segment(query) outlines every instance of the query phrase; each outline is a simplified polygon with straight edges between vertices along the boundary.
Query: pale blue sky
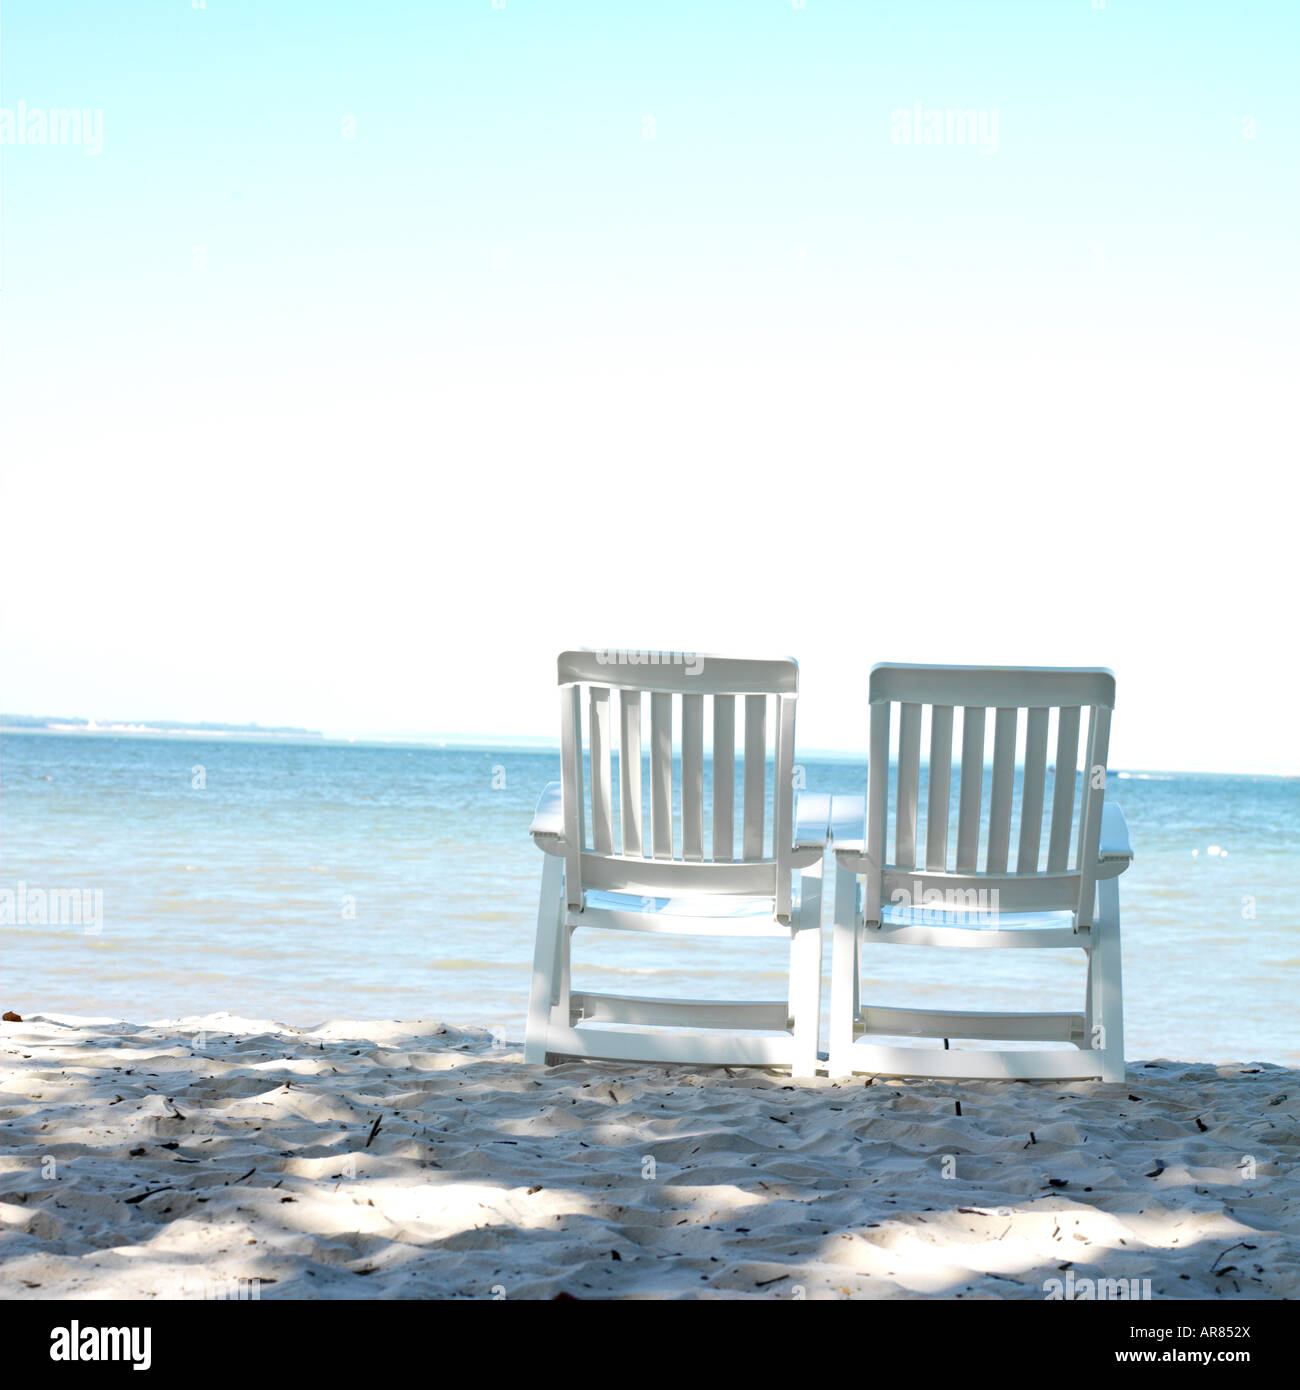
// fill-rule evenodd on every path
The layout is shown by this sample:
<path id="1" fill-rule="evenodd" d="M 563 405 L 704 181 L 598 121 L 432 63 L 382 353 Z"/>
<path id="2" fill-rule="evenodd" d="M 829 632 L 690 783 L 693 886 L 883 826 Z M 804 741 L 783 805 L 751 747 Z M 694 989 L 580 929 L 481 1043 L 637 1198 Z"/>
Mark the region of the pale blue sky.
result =
<path id="1" fill-rule="evenodd" d="M 862 745 L 866 670 L 877 659 L 1110 664 L 1120 681 L 1114 745 L 1118 765 L 1296 771 L 1294 390 L 1297 308 L 1297 10 L 1279 4 L 897 4 L 471 3 L 10 3 L 4 7 L 0 105 L 11 113 L 78 107 L 102 114 L 102 148 L 11 143 L 0 152 L 3 210 L 0 391 L 4 709 L 98 716 L 251 719 L 354 732 L 551 733 L 553 653 L 573 645 L 791 652 L 805 670 L 801 731 L 816 746 Z M 897 144 L 897 116 L 980 112 L 986 138 L 975 144 Z M 1224 687 L 1252 692 L 1257 718 L 1208 717 Z"/>

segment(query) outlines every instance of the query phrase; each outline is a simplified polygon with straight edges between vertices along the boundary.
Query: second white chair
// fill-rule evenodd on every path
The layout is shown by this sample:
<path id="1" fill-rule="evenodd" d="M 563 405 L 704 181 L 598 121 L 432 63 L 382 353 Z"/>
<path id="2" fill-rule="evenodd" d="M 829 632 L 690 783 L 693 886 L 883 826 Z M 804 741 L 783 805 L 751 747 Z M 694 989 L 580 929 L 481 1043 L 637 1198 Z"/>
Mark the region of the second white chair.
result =
<path id="1" fill-rule="evenodd" d="M 1105 800 L 1108 741 L 1115 682 L 1109 670 L 885 665 L 874 667 L 870 680 L 870 743 L 867 798 L 835 796 L 832 817 L 836 870 L 830 1035 L 830 1075 L 866 1072 L 891 1075 L 1122 1080 L 1124 1057 L 1118 878 L 1133 857 L 1122 812 Z M 1085 1006 L 1080 1012 L 937 1011 L 883 1007 L 859 999 L 862 951 L 886 945 L 1082 950 L 1087 962 Z M 962 709 L 955 847 L 949 837 L 955 708 Z M 925 839 L 917 843 L 923 717 L 929 724 Z M 982 821 L 988 710 L 994 710 L 987 821 Z M 1088 711 L 1081 792 L 1078 773 L 1081 714 Z M 1051 787 L 1047 856 L 1042 851 L 1045 789 Z M 1017 786 L 1017 746 L 1021 711 L 1025 712 L 1022 772 Z M 891 711 L 897 707 L 896 774 L 891 771 Z M 1049 724 L 1056 729 L 1054 765 L 1048 770 Z M 1014 868 L 1010 866 L 1013 807 L 1018 830 Z M 973 1041 L 977 1046 L 950 1048 L 949 1039 Z M 892 817 L 892 854 L 886 833 Z"/>

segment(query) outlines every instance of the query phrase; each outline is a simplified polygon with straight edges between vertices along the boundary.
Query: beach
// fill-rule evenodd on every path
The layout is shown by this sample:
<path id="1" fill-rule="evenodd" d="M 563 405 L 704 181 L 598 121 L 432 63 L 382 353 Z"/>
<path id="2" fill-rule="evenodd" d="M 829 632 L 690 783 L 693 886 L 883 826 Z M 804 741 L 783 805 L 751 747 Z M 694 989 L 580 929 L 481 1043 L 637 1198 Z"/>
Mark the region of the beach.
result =
<path id="1" fill-rule="evenodd" d="M 792 1079 L 777 1072 L 592 1063 L 525 1066 L 519 1042 L 430 1020 L 325 1023 L 308 1029 L 221 1013 L 145 1025 L 49 1013 L 0 1024 L 4 1077 L 2 1288 L 5 1298 L 759 1298 L 1293 1298 L 1300 1294 L 1300 1072 L 1280 1065 L 1131 1061 L 1124 1084 Z"/>

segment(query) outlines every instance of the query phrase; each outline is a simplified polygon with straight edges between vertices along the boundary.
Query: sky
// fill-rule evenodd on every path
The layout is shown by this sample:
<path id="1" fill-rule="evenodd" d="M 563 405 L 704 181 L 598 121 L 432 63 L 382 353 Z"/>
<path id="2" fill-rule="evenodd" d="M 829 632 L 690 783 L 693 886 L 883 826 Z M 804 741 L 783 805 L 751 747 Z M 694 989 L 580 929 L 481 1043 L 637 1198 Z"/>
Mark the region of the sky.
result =
<path id="1" fill-rule="evenodd" d="M 389 2 L 8 0 L 0 20 L 0 708 L 16 713 L 290 723 L 345 734 L 549 735 L 555 732 L 554 655 L 575 646 L 797 656 L 802 746 L 853 751 L 866 746 L 866 675 L 876 661 L 1109 666 L 1118 678 L 1111 761 L 1118 767 L 1299 773 L 1295 411 L 1300 104 L 1294 81 L 1300 11 L 1284 3 L 899 3 Z"/>

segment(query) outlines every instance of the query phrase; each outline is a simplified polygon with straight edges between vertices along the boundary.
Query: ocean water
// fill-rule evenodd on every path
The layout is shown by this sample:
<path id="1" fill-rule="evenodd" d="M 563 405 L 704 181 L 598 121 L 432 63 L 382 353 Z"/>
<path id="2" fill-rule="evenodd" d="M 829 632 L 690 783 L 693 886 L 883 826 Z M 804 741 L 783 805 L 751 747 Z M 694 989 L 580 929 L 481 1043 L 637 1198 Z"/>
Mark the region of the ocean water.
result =
<path id="1" fill-rule="evenodd" d="M 434 1018 L 497 1029 L 509 1040 L 522 1039 L 542 857 L 526 834 L 537 794 L 559 775 L 558 753 L 527 750 L 24 733 L 5 735 L 0 753 L 0 883 L 9 911 L 0 933 L 0 1002 L 6 1010 L 121 1017 L 140 1022 L 222 1010 L 306 1026 L 331 1018 Z M 1107 795 L 1126 810 L 1137 859 L 1121 881 L 1128 1056 L 1300 1064 L 1300 938 L 1293 881 L 1300 864 L 1300 779 L 1112 772 Z M 864 1000 L 939 1007 L 1080 1008 L 1084 988 L 1081 952 L 946 952 L 921 948 L 878 948 L 866 952 Z M 786 958 L 780 943 L 649 940 L 590 931 L 575 938 L 575 986 L 643 994 L 776 998 L 783 994 Z M 865 792 L 864 764 L 804 757 L 801 762 L 809 791 Z M 67 897 L 41 923 L 36 894 L 74 890 L 85 917 L 74 922 Z"/>

